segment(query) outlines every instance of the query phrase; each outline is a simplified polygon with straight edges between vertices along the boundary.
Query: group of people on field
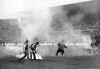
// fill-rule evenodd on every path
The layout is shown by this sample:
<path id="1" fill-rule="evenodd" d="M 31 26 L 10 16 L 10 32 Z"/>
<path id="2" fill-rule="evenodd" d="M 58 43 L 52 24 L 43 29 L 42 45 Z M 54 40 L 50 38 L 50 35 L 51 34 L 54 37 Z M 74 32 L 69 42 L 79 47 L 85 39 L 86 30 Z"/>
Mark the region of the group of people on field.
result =
<path id="1" fill-rule="evenodd" d="M 24 44 L 25 45 L 23 53 L 24 53 L 24 56 L 18 60 L 19 62 L 27 57 L 28 62 L 29 61 L 32 60 L 32 54 L 34 58 L 35 61 L 36 59 L 36 55 L 37 53 L 36 48 L 39 44 L 39 42 L 32 43 L 29 47 L 28 40 L 26 40 Z M 60 54 L 61 52 L 62 57 L 64 53 L 64 48 L 67 48 L 64 43 L 64 41 L 62 41 L 58 43 L 58 48 L 56 54 L 57 57 L 59 52 Z M 30 53 L 29 51 L 30 49 Z M 29 56 L 29 54 L 30 54 L 30 55 Z"/>
<path id="2" fill-rule="evenodd" d="M 29 47 L 28 40 L 26 40 L 24 44 L 25 46 L 23 50 L 24 56 L 23 57 L 19 59 L 19 62 L 24 59 L 27 58 L 28 62 L 30 60 L 32 60 L 32 54 L 34 58 L 35 61 L 36 59 L 36 55 L 37 51 L 36 53 L 36 48 L 39 44 L 39 42 L 32 43 Z"/>

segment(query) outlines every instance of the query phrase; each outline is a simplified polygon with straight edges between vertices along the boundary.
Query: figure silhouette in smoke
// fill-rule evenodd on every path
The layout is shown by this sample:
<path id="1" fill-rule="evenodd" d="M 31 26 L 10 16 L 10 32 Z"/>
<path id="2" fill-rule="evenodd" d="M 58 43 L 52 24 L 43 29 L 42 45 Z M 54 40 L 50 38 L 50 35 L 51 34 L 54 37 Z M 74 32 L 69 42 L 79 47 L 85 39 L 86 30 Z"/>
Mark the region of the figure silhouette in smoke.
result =
<path id="1" fill-rule="evenodd" d="M 36 56 L 37 52 L 36 53 L 36 48 L 39 44 L 39 42 L 38 42 L 31 44 L 30 48 L 31 50 L 30 56 L 30 60 L 32 60 L 32 54 L 34 58 L 34 60 L 36 60 Z"/>
<path id="2" fill-rule="evenodd" d="M 23 57 L 19 59 L 19 62 L 27 57 L 27 60 L 29 60 L 29 49 L 28 45 L 28 41 L 27 38 L 24 44 L 25 45 L 23 53 L 24 53 L 24 56 Z"/>
<path id="3" fill-rule="evenodd" d="M 58 53 L 62 52 L 61 53 L 62 57 L 64 53 L 64 48 L 67 48 L 64 43 L 64 40 L 62 40 L 62 41 L 58 43 L 58 49 L 56 53 L 56 56 L 58 56 Z"/>

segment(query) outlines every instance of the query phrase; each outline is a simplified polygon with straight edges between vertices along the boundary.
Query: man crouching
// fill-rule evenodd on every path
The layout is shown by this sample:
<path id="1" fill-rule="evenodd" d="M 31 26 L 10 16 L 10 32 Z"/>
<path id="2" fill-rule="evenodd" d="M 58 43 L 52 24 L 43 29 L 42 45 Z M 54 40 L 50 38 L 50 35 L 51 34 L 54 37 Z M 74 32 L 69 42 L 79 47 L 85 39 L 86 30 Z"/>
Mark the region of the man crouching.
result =
<path id="1" fill-rule="evenodd" d="M 68 48 L 65 46 L 63 39 L 62 41 L 58 43 L 58 49 L 56 53 L 56 56 L 58 56 L 58 53 L 61 52 L 62 57 L 64 53 L 64 48 Z"/>
<path id="2" fill-rule="evenodd" d="M 39 42 L 37 42 L 32 44 L 31 45 L 30 47 L 31 51 L 30 56 L 30 60 L 32 60 L 32 54 L 34 58 L 35 61 L 36 59 L 36 55 L 37 53 L 36 48 L 39 44 Z"/>

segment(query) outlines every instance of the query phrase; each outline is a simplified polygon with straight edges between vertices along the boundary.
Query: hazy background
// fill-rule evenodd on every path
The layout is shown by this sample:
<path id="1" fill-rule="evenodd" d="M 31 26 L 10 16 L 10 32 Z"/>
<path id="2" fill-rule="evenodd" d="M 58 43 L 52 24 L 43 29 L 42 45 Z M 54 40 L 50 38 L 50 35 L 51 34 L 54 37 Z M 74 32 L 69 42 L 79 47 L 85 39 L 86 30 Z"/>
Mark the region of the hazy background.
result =
<path id="1" fill-rule="evenodd" d="M 93 1 L 78 3 L 67 5 L 58 6 L 50 8 L 44 9 L 35 9 L 27 11 L 21 12 L 19 17 L 15 18 L 6 18 L 0 19 L 0 23 L 2 27 L 0 27 L 1 28 L 0 31 L 3 33 L 0 33 L 1 38 L 0 38 L 2 43 L 2 39 L 5 43 L 22 43 L 24 42 L 26 38 L 28 38 L 30 42 L 30 44 L 34 41 L 47 42 L 51 43 L 55 43 L 56 45 L 56 46 L 43 46 L 39 47 L 38 51 L 42 54 L 40 55 L 55 55 L 56 50 L 57 50 L 57 43 L 62 40 L 66 40 L 64 41 L 68 44 L 72 43 L 73 44 L 72 46 L 68 46 L 68 49 L 66 49 L 66 55 L 69 56 L 75 56 L 90 55 L 90 52 L 87 50 L 85 49 L 90 49 L 91 47 L 91 42 L 95 41 L 95 38 L 93 38 L 97 35 L 99 35 L 99 29 L 100 31 L 99 24 L 100 26 L 99 13 L 99 0 L 93 0 Z M 83 45 L 77 45 L 79 42 L 79 44 L 81 43 Z"/>

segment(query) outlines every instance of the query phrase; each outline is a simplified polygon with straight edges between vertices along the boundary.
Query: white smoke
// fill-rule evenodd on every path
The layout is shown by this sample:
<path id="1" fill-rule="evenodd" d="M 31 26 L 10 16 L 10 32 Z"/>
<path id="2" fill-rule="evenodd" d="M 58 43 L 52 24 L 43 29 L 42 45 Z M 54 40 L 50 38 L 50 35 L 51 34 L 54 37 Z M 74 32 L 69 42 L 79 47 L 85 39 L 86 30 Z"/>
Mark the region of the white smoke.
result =
<path id="1" fill-rule="evenodd" d="M 22 30 L 25 35 L 25 37 L 29 39 L 30 40 L 31 40 L 38 36 L 39 38 L 40 34 L 42 37 L 42 34 L 47 32 L 47 30 L 48 32 L 50 28 L 49 28 L 51 20 L 51 16 L 50 11 L 49 9 L 44 9 L 46 10 L 36 10 L 32 12 L 27 12 L 22 14 L 24 14 L 21 18 L 20 16 L 19 22 L 19 26 L 20 26 Z"/>
<path id="2" fill-rule="evenodd" d="M 64 52 L 68 54 L 68 53 L 70 54 L 65 56 L 67 56 L 71 55 L 71 56 L 75 55 L 73 56 L 78 55 L 76 56 L 80 55 L 78 56 L 82 55 L 81 56 L 83 55 L 81 54 L 86 55 L 90 53 L 84 49 L 91 49 L 90 44 L 91 44 L 91 40 L 89 35 L 85 35 L 81 33 L 82 32 L 76 30 L 72 25 L 68 19 L 65 14 L 66 14 L 66 11 L 63 10 L 63 7 L 56 7 L 58 8 L 53 8 L 52 10 L 52 8 L 41 10 L 37 10 L 30 12 L 22 13 L 24 14 L 19 20 L 19 25 L 21 28 L 23 33 L 25 34 L 24 37 L 29 39 L 29 41 L 33 41 L 37 36 L 40 39 L 51 42 L 58 43 L 59 41 L 64 40 L 65 40 L 66 43 L 68 43 L 68 42 L 73 44 L 73 47 L 69 46 L 67 50 L 69 51 Z M 41 55 L 45 56 L 49 55 L 47 56 L 53 55 L 54 57 L 54 53 L 55 55 L 57 48 L 57 43 L 56 45 L 56 46 L 45 46 L 39 47 L 38 51 L 39 51 Z M 57 27 L 59 28 L 57 30 L 56 26 L 60 25 L 59 24 L 54 22 L 55 26 L 53 26 L 53 22 L 54 16 L 58 16 L 56 17 L 59 18 L 60 22 L 61 22 L 62 28 Z M 74 45 L 79 43 L 79 44 L 83 44 L 81 45 Z M 64 32 L 65 31 L 67 32 Z"/>
<path id="3" fill-rule="evenodd" d="M 40 39 L 44 39 L 43 40 L 52 42 L 57 43 L 60 41 L 63 40 L 65 40 L 66 43 L 71 43 L 74 45 L 69 45 L 67 49 L 65 51 L 65 56 L 79 56 L 90 55 L 90 53 L 85 49 L 91 49 L 90 44 L 91 44 L 91 40 L 89 35 L 82 34 L 80 31 L 76 31 L 76 29 L 72 26 L 71 22 L 74 22 L 72 21 L 70 22 L 66 17 L 65 13 L 66 13 L 63 9 L 62 7 L 58 7 L 60 8 L 50 9 L 52 8 L 41 10 L 37 10 L 25 12 L 21 13 L 24 14 L 19 18 L 19 22 L 18 24 L 20 27 L 22 31 L 23 35 L 22 37 L 25 39 L 21 39 L 24 40 L 26 39 L 24 38 L 28 38 L 30 43 L 32 41 L 37 37 Z M 40 55 L 45 56 L 55 56 L 55 54 L 57 50 L 57 44 L 56 45 L 48 46 L 42 46 L 38 47 L 37 51 L 38 51 Z M 4 49 L 3 54 L 11 55 L 15 55 L 20 52 L 20 49 L 22 52 L 22 48 L 21 47 L 17 47 L 13 46 L 14 47 L 8 46 L 7 45 Z M 56 16 L 61 23 L 62 27 L 61 29 L 58 25 L 60 24 L 54 22 L 54 25 L 53 22 L 54 16 Z M 68 32 L 63 32 L 63 31 L 67 31 Z M 81 44 L 83 45 L 80 45 Z"/>
<path id="4" fill-rule="evenodd" d="M 0 46 L 0 58 L 12 56 L 15 57 L 17 54 L 21 54 L 23 51 L 23 46 L 22 45 L 20 46 L 15 44 L 11 45 L 12 44 L 6 44 L 6 46 Z"/>

